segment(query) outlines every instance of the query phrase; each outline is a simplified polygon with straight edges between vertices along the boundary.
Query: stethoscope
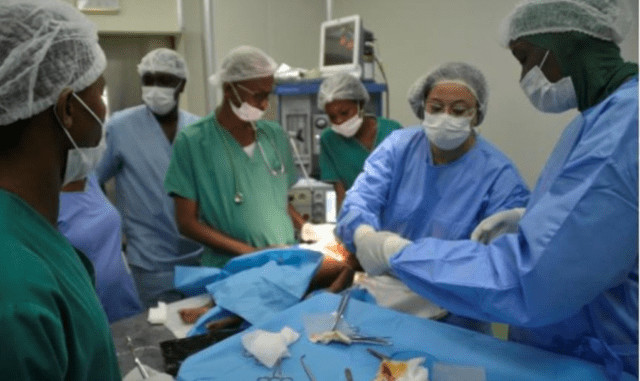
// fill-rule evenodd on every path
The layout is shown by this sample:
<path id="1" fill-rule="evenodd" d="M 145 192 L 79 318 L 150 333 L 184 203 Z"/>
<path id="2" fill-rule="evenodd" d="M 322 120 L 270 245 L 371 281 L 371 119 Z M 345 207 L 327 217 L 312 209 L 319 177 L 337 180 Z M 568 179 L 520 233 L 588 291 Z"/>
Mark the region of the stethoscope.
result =
<path id="1" fill-rule="evenodd" d="M 280 163 L 279 169 L 276 170 L 269 165 L 267 158 L 262 146 L 259 141 L 258 136 L 259 129 L 257 129 L 254 123 L 250 122 L 254 132 L 256 145 L 257 145 L 261 154 L 263 161 L 271 176 L 275 177 L 283 175 L 285 172 L 284 162 L 275 145 L 272 139 L 265 133 L 267 136 L 267 140 L 272 147 Z M 234 162 L 231 156 L 229 144 L 226 139 L 228 139 L 223 132 L 223 140 L 225 147 L 225 152 L 232 171 L 232 175 L 234 179 L 234 202 L 239 205 L 243 203 L 244 199 L 244 195 L 240 190 Z"/>

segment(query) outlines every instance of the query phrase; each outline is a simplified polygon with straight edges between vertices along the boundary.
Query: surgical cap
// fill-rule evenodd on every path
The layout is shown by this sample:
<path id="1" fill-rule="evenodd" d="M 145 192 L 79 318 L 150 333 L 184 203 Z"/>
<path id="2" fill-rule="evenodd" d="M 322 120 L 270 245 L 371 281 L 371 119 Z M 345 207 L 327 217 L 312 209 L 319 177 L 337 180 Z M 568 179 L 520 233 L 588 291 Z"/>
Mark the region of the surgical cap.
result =
<path id="1" fill-rule="evenodd" d="M 272 76 L 277 68 L 276 62 L 269 56 L 261 50 L 257 48 L 249 46 L 239 46 L 231 51 L 223 58 L 219 70 L 209 79 L 212 84 L 241 81 Z"/>
<path id="2" fill-rule="evenodd" d="M 184 59 L 176 51 L 165 48 L 160 48 L 151 51 L 144 56 L 137 68 L 140 76 L 141 76 L 149 72 L 162 72 L 171 74 L 184 79 L 188 78 L 188 71 Z"/>
<path id="3" fill-rule="evenodd" d="M 593 37 L 619 44 L 624 38 L 630 27 L 632 21 L 629 0 L 525 0 L 517 6 L 503 21 L 500 28 L 500 38 L 504 47 L 508 47 L 509 42 L 523 36 L 545 33 L 555 33 L 572 31 L 581 32 Z"/>
<path id="4" fill-rule="evenodd" d="M 482 121 L 486 113 L 488 100 L 488 87 L 485 79 L 482 73 L 476 68 L 466 63 L 453 62 L 443 64 L 417 80 L 410 88 L 408 94 L 408 101 L 415 115 L 420 119 L 424 119 L 424 103 L 430 91 L 438 84 L 444 82 L 451 82 L 463 84 L 475 95 L 478 103 L 478 126 Z"/>
<path id="5" fill-rule="evenodd" d="M 323 110 L 326 104 L 336 100 L 347 100 L 368 102 L 369 98 L 369 94 L 359 79 L 348 73 L 337 73 L 323 80 L 319 90 L 317 103 L 319 109 Z"/>
<path id="6" fill-rule="evenodd" d="M 98 43 L 96 26 L 77 10 L 67 3 L 56 0 L 2 0 L 0 7 L 0 126 L 10 124 L 18 120 L 28 118 L 41 112 L 55 104 L 59 95 L 64 88 L 68 87 L 77 92 L 86 88 L 98 79 L 106 67 L 106 59 Z"/>

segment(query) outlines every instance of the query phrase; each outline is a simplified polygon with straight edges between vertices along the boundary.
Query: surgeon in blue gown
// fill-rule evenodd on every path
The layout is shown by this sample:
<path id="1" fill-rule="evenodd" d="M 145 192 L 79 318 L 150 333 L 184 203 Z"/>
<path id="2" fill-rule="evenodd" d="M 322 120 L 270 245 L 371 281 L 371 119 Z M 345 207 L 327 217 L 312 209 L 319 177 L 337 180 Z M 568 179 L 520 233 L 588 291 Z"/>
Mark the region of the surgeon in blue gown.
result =
<path id="1" fill-rule="evenodd" d="M 350 251 L 355 252 L 354 233 L 359 229 L 391 231 L 408 240 L 416 240 L 426 237 L 435 237 L 445 239 L 467 239 L 481 220 L 497 212 L 525 206 L 529 196 L 529 191 L 514 165 L 504 154 L 476 132 L 487 112 L 488 90 L 484 77 L 478 69 L 466 63 L 444 63 L 417 80 L 409 92 L 409 102 L 417 117 L 423 119 L 422 126 L 409 127 L 392 132 L 367 159 L 363 171 L 347 194 L 337 221 L 337 234 Z M 361 283 L 374 295 L 378 304 L 427 318 L 439 319 L 444 317 L 444 321 L 490 334 L 490 325 L 450 314 L 438 307 L 426 303 L 422 297 L 407 295 L 408 299 L 399 302 L 400 294 L 408 294 L 397 289 L 405 286 L 391 276 L 373 278 L 367 276 Z"/>
<path id="2" fill-rule="evenodd" d="M 506 215 L 502 222 L 489 225 L 513 224 L 515 232 L 501 235 L 485 244 L 469 240 L 451 241 L 427 238 L 385 248 L 383 244 L 391 233 L 367 233 L 355 241 L 356 255 L 364 268 L 379 272 L 390 269 L 413 290 L 452 311 L 481 319 L 504 321 L 510 325 L 510 339 L 560 353 L 602 363 L 611 379 L 619 379 L 622 371 L 638 375 L 638 66 L 622 61 L 617 44 L 624 38 L 628 14 L 622 1 L 538 1 L 531 0 L 515 8 L 504 24 L 504 42 L 522 66 L 521 86 L 535 107 L 544 112 L 559 112 L 577 107 L 580 113 L 565 129 L 544 168 L 521 219 Z"/>

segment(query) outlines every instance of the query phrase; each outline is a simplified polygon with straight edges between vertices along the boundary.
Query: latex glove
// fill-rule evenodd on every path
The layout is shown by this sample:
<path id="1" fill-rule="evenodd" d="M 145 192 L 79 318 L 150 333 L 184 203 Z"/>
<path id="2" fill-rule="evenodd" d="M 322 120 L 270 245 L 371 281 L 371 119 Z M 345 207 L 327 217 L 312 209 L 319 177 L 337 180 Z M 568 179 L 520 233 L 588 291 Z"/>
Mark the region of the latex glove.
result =
<path id="1" fill-rule="evenodd" d="M 300 237 L 301 241 L 306 242 L 314 242 L 318 241 L 319 238 L 313 223 L 312 225 L 312 223 L 305 222 L 301 228 L 300 235 Z"/>
<path id="2" fill-rule="evenodd" d="M 262 330 L 255 330 L 244 335 L 241 339 L 244 348 L 264 365 L 271 369 L 281 357 L 289 356 L 288 345 L 294 342 L 299 338 L 299 333 L 286 326 L 279 332 L 270 332 Z"/>
<path id="3" fill-rule="evenodd" d="M 406 246 L 412 242 L 405 239 L 395 233 L 387 231 L 376 232 L 370 225 L 360 225 L 356 230 L 354 234 L 354 244 L 356 248 L 356 256 L 362 267 L 369 275 L 382 275 L 390 270 L 389 261 L 391 257 Z"/>
<path id="4" fill-rule="evenodd" d="M 471 234 L 471 239 L 482 243 L 487 244 L 500 235 L 507 233 L 514 233 L 518 231 L 518 224 L 525 212 L 526 208 L 513 208 L 513 209 L 502 211 L 494 214 L 481 221 Z"/>

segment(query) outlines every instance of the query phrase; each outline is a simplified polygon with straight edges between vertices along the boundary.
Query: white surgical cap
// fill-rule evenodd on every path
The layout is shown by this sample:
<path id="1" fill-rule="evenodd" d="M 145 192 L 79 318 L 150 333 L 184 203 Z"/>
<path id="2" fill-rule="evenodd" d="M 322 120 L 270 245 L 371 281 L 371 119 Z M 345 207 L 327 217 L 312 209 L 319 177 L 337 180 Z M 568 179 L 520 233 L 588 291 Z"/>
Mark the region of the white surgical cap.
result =
<path id="1" fill-rule="evenodd" d="M 323 110 L 326 104 L 336 100 L 347 100 L 368 102 L 369 98 L 369 95 L 364 86 L 359 79 L 348 73 L 337 73 L 323 80 L 319 90 L 317 103 L 319 109 Z"/>
<path id="2" fill-rule="evenodd" d="M 426 75 L 418 79 L 410 88 L 408 94 L 408 101 L 415 115 L 422 120 L 424 117 L 424 103 L 430 91 L 434 88 L 436 84 L 444 82 L 452 82 L 465 85 L 476 97 L 479 106 L 477 114 L 478 118 L 478 126 L 482 121 L 486 113 L 488 100 L 488 87 L 485 79 L 482 73 L 476 68 L 468 64 L 459 62 L 454 62 L 441 65 Z"/>
<path id="3" fill-rule="evenodd" d="M 631 25 L 631 13 L 629 0 L 524 0 L 503 21 L 500 28 L 500 39 L 504 47 L 508 47 L 509 42 L 515 40 L 520 37 L 534 34 L 568 32 L 572 31 L 584 33 L 593 37 L 619 44 L 623 40 Z"/>
<path id="4" fill-rule="evenodd" d="M 144 56 L 137 68 L 140 76 L 141 76 L 148 72 L 162 72 L 171 74 L 184 79 L 187 79 L 188 75 L 188 70 L 184 60 L 176 51 L 165 48 L 160 48 L 151 51 Z"/>
<path id="5" fill-rule="evenodd" d="M 212 84 L 241 81 L 272 76 L 277 68 L 276 62 L 269 56 L 261 50 L 257 48 L 249 46 L 239 46 L 228 53 L 223 59 L 219 70 L 209 79 Z"/>
<path id="6" fill-rule="evenodd" d="M 67 86 L 77 92 L 86 88 L 98 79 L 106 67 L 106 59 L 98 43 L 97 31 L 94 24 L 69 4 L 58 0 L 2 0 L 0 7 L 0 126 L 10 124 L 18 120 L 28 118 L 43 111 L 54 104 L 62 90 Z"/>

